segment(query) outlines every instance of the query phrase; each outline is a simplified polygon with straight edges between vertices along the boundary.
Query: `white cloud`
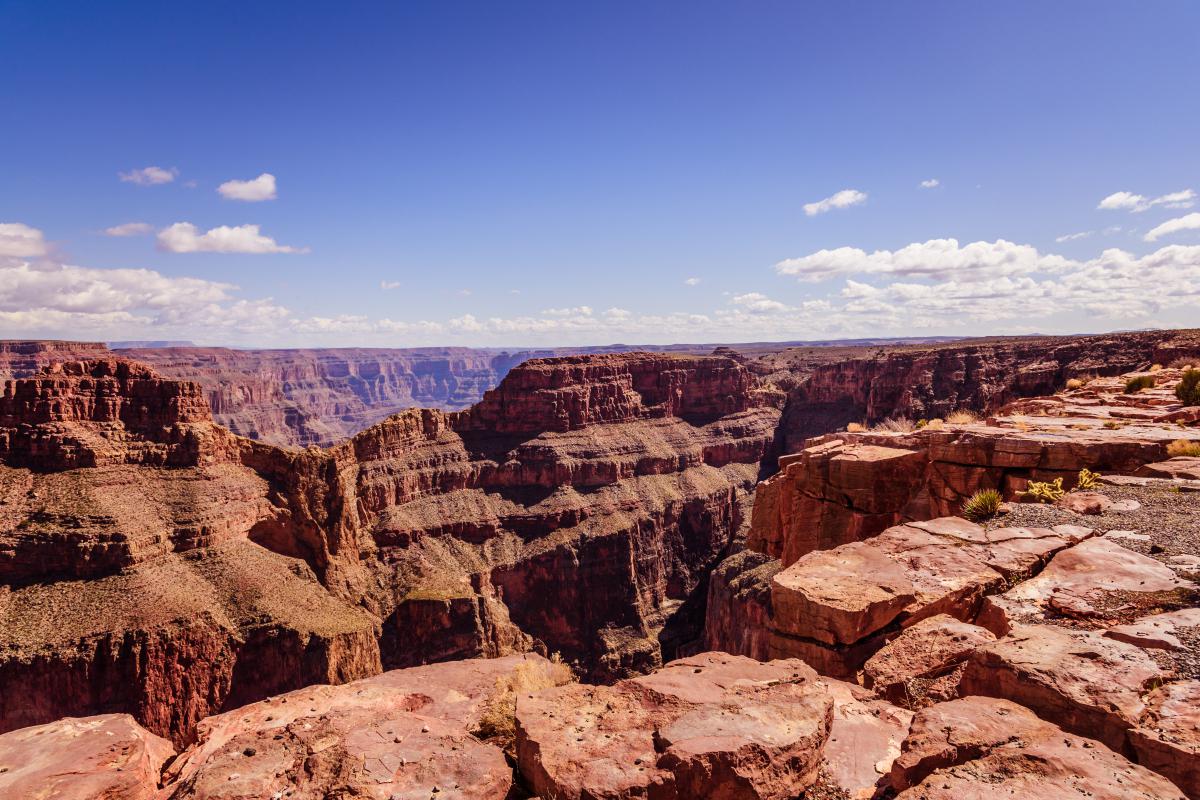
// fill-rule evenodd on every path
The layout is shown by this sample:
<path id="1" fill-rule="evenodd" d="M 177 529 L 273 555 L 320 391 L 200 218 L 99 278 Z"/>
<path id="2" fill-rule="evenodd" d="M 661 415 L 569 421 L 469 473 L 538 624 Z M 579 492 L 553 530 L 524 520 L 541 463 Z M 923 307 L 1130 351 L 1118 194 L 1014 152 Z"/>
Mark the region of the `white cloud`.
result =
<path id="1" fill-rule="evenodd" d="M 105 229 L 104 233 L 109 236 L 116 237 L 128 237 L 150 234 L 154 228 L 148 223 L 140 222 L 130 222 L 110 227 Z"/>
<path id="2" fill-rule="evenodd" d="M 463 288 L 457 291 L 460 296 L 468 296 L 472 295 L 472 290 L 467 288 Z"/>
<path id="3" fill-rule="evenodd" d="M 1083 231 L 1085 232 L 1080 232 L 1063 235 L 1056 237 L 1055 242 L 1060 243 L 1088 238 L 1094 234 L 1094 231 Z"/>
<path id="4" fill-rule="evenodd" d="M 156 166 L 149 166 L 118 174 L 121 181 L 133 183 L 139 185 L 158 185 L 172 182 L 178 174 L 178 169 L 174 168 L 167 169 Z"/>
<path id="5" fill-rule="evenodd" d="M 380 283 L 380 288 L 384 290 L 393 290 L 398 288 L 402 285 L 400 281 L 394 281 L 382 280 Z"/>
<path id="6" fill-rule="evenodd" d="M 815 216 L 829 211 L 833 209 L 840 209 L 864 203 L 867 199 L 867 193 L 852 189 L 844 189 L 831 196 L 816 202 L 806 204 L 802 207 L 806 216 Z"/>
<path id="7" fill-rule="evenodd" d="M 1155 227 L 1145 234 L 1144 241 L 1152 242 L 1163 236 L 1187 230 L 1200 230 L 1200 212 L 1194 212 L 1183 216 L 1168 220 Z"/>
<path id="8" fill-rule="evenodd" d="M 574 307 L 554 308 L 544 309 L 541 313 L 546 316 L 555 317 L 586 316 L 592 316 L 593 310 L 590 306 L 584 305 Z"/>
<path id="9" fill-rule="evenodd" d="M 256 202 L 277 199 L 275 176 L 269 173 L 264 173 L 251 180 L 230 180 L 220 184 L 217 190 L 224 198 L 249 202 Z"/>
<path id="10" fill-rule="evenodd" d="M 40 258 L 47 254 L 48 248 L 42 231 L 20 223 L 0 223 L 0 257 L 25 258 Z"/>
<path id="11" fill-rule="evenodd" d="M 925 189 L 929 189 L 936 188 L 940 185 L 940 181 L 936 178 L 931 178 L 920 182 L 919 187 Z"/>
<path id="12" fill-rule="evenodd" d="M 773 300 L 760 293 L 752 292 L 733 296 L 731 303 L 751 313 L 760 314 L 779 312 L 788 310 L 788 306 L 783 303 Z"/>
<path id="13" fill-rule="evenodd" d="M 1135 213 L 1140 213 L 1157 206 L 1174 209 L 1191 208 L 1195 202 L 1196 194 L 1191 188 L 1151 198 L 1126 191 L 1118 191 L 1102 199 L 1097 208 L 1101 210 L 1125 210 Z"/>
<path id="14" fill-rule="evenodd" d="M 221 226 L 200 234 L 196 226 L 182 221 L 164 229 L 158 233 L 158 245 L 161 250 L 177 253 L 205 252 L 263 254 L 270 253 L 308 253 L 309 249 L 276 244 L 274 239 L 261 234 L 259 225 Z"/>
<path id="15" fill-rule="evenodd" d="M 1032 246 L 1015 244 L 1002 239 L 991 242 L 979 241 L 960 246 L 956 239 L 935 239 L 920 243 L 914 243 L 895 251 L 879 250 L 869 253 L 857 248 L 845 247 L 829 250 L 822 250 L 804 257 L 788 259 L 777 263 L 774 267 L 779 274 L 794 276 L 803 281 L 817 281 L 840 275 L 857 274 L 887 274 L 935 279 L 975 280 L 1010 274 L 1019 274 L 1037 270 L 1054 270 L 1066 263 L 1060 256 L 1039 254 Z"/>
<path id="16" fill-rule="evenodd" d="M 701 284 L 701 279 L 697 277 L 689 277 L 684 281 L 685 285 L 690 286 L 695 286 Z"/>

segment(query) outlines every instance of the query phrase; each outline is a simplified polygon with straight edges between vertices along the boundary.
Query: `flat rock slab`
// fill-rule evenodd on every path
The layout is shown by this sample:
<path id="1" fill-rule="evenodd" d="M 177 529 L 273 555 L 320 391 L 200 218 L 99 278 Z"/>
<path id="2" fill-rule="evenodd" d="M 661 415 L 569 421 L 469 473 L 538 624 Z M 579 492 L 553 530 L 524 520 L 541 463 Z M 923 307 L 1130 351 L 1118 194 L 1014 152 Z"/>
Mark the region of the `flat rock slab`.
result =
<path id="1" fill-rule="evenodd" d="M 1052 615 L 1079 618 L 1098 618 L 1108 613 L 1103 602 L 1108 595 L 1119 592 L 1124 597 L 1174 591 L 1191 585 L 1161 562 L 1134 552 L 1107 538 L 1102 537 L 1089 540 L 1059 552 L 1038 576 L 1021 583 L 1002 595 L 988 598 L 980 617 L 980 622 L 999 634 L 1004 633 L 1011 621 Z"/>
<path id="2" fill-rule="evenodd" d="M 926 708 L 915 716 L 908 736 L 890 774 L 892 785 L 902 800 L 993 800 L 997 798 L 1036 798 L 1040 800 L 1183 800 L 1184 794 L 1166 778 L 1132 762 L 1098 742 L 1065 732 L 1014 703 L 984 697 L 970 697 Z"/>
<path id="3" fill-rule="evenodd" d="M 1200 798 L 1200 681 L 1191 680 L 1173 683 L 1155 689 L 1146 699 L 1147 710 L 1143 717 L 1141 726 L 1131 732 L 1130 738 L 1139 763 L 1170 778 L 1193 800 Z"/>
<path id="4" fill-rule="evenodd" d="M 198 742 L 182 754 L 167 773 L 169 798 L 220 798 L 224 800 L 254 800 L 276 796 L 321 797 L 342 795 L 387 800 L 447 800 L 503 800 L 512 786 L 512 772 L 500 748 L 481 741 L 471 734 L 488 705 L 515 679 L 523 685 L 550 686 L 562 680 L 561 667 L 535 654 L 460 661 L 388 672 L 372 678 L 338 686 L 315 686 L 271 698 L 204 720 L 198 728 Z"/>
<path id="5" fill-rule="evenodd" d="M 763 662 L 722 653 L 706 653 L 672 662 L 651 675 L 621 681 L 611 686 L 569 685 L 517 697 L 517 766 L 535 794 L 562 800 L 650 797 L 660 800 L 713 797 L 754 800 L 793 798 L 815 781 L 833 717 L 833 700 L 810 667 L 798 660 Z"/>
<path id="6" fill-rule="evenodd" d="M 938 615 L 923 620 L 908 628 L 873 655 L 866 663 L 863 670 L 864 684 L 892 702 L 910 705 L 910 682 L 914 679 L 932 680 L 945 676 L 965 661 L 974 650 L 995 640 L 996 636 L 984 628 L 958 620 L 948 615 Z"/>
<path id="7" fill-rule="evenodd" d="M 1138 475 L 1147 477 L 1200 480 L 1200 457 L 1181 456 L 1164 461 L 1144 465 L 1138 472 Z"/>
<path id="8" fill-rule="evenodd" d="M 1091 533 L 1089 529 L 1066 525 L 1055 529 L 1003 528 L 990 531 L 960 518 L 946 518 L 892 527 L 869 540 L 811 553 L 776 575 L 771 583 L 775 630 L 787 636 L 812 640 L 825 645 L 851 645 L 898 622 L 910 625 L 931 615 L 946 614 L 959 618 L 971 618 L 985 594 L 998 590 L 1007 580 L 1032 570 L 1056 553 Z"/>
<path id="9" fill-rule="evenodd" d="M 1177 636 L 1179 629 L 1200 627 L 1200 608 L 1188 608 L 1176 611 L 1148 616 L 1128 624 L 1116 626 L 1105 631 L 1106 636 L 1144 648 L 1182 651 L 1186 647 Z"/>
<path id="10" fill-rule="evenodd" d="M 824 773 L 829 781 L 853 800 L 871 800 L 887 780 L 894 760 L 900 755 L 902 742 L 908 734 L 913 712 L 876 698 L 857 685 L 822 677 L 821 683 L 834 699 L 834 711 L 832 727 L 824 749 Z"/>
<path id="11" fill-rule="evenodd" d="M 128 713 L 76 718 L 66 718 L 50 723 L 21 729 L 0 735 L 0 797 L 45 800 L 150 800 L 157 792 L 162 765 L 176 752 L 170 742 L 145 730 Z"/>
<path id="12" fill-rule="evenodd" d="M 982 695 L 1014 701 L 1076 734 L 1099 740 L 1118 752 L 1126 752 L 1129 729 L 1137 726 L 1146 709 L 1143 697 L 1153 685 L 1167 677 L 1145 650 L 1091 632 L 1070 630 L 1046 625 L 1015 625 L 1009 635 L 975 650 L 970 656 L 960 684 L 963 695 Z"/>

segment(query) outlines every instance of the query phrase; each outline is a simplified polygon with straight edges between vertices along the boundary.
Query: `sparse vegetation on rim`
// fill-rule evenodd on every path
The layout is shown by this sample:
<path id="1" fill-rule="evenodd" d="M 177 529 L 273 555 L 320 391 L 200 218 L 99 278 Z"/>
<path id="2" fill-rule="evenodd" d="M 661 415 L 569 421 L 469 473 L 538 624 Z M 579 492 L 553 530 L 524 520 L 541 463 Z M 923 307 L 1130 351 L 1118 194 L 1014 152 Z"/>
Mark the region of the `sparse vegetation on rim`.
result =
<path id="1" fill-rule="evenodd" d="M 488 740 L 507 751 L 511 751 L 515 743 L 516 725 L 516 699 L 518 694 L 531 692 L 575 682 L 577 678 L 571 668 L 563 662 L 557 653 L 550 657 L 552 665 L 549 670 L 543 669 L 541 665 L 532 661 L 519 664 L 511 673 L 496 679 L 496 692 L 487 702 L 481 714 L 477 728 L 473 733 L 481 739 Z"/>
<path id="2" fill-rule="evenodd" d="M 1126 379 L 1124 386 L 1124 390 L 1126 394 L 1134 394 L 1148 388 L 1153 388 L 1156 384 L 1156 380 L 1154 376 L 1150 375 L 1141 375 Z"/>
<path id="3" fill-rule="evenodd" d="M 1077 483 L 1075 488 L 1081 490 L 1090 490 L 1096 488 L 1101 475 L 1086 468 L 1081 469 L 1078 475 Z"/>
<path id="4" fill-rule="evenodd" d="M 969 424 L 979 421 L 979 415 L 971 410 L 965 409 L 957 409 L 948 413 L 945 418 L 945 422 L 949 424 Z"/>
<path id="5" fill-rule="evenodd" d="M 1200 457 L 1200 442 L 1195 442 L 1181 439 L 1172 442 L 1168 445 L 1167 450 L 1168 455 L 1172 457 Z"/>
<path id="6" fill-rule="evenodd" d="M 1066 390 L 1073 390 L 1081 388 L 1087 384 L 1081 378 L 1071 378 L 1066 383 Z"/>
<path id="7" fill-rule="evenodd" d="M 917 427 L 913 421 L 905 418 L 888 418 L 872 426 L 871 430 L 879 432 L 891 432 L 908 433 L 914 431 Z"/>
<path id="8" fill-rule="evenodd" d="M 982 489 L 977 491 L 963 504 L 962 515 L 966 518 L 973 521 L 979 521 L 989 518 L 997 513 L 1003 500 L 1001 495 L 996 489 Z"/>
<path id="9" fill-rule="evenodd" d="M 1176 397 L 1186 406 L 1195 406 L 1200 405 L 1200 369 L 1186 369 L 1183 374 L 1175 390 Z"/>
<path id="10" fill-rule="evenodd" d="M 1064 497 L 1063 479 L 1060 477 L 1051 482 L 1030 482 L 1022 495 L 1043 503 L 1052 503 Z"/>

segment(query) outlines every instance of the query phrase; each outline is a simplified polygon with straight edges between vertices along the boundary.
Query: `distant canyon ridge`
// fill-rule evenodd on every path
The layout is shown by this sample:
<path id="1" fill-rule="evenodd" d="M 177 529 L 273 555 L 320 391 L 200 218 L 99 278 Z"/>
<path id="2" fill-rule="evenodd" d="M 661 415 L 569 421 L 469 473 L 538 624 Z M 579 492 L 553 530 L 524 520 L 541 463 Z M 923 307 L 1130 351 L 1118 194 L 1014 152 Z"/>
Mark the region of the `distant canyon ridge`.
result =
<path id="1" fill-rule="evenodd" d="M 830 362 L 878 351 L 882 347 L 919 347 L 952 341 L 944 336 L 898 340 L 875 340 L 647 346 L 619 345 L 539 349 L 470 348 L 464 347 L 380 348 L 237 349 L 193 346 L 184 342 L 123 342 L 111 343 L 60 341 L 0 341 L 0 377 L 15 378 L 30 377 L 54 361 L 120 356 L 150 365 L 165 378 L 194 381 L 203 388 L 215 421 L 242 436 L 283 447 L 331 446 L 406 408 L 434 408 L 447 411 L 463 410 L 481 401 L 484 392 L 497 386 L 513 367 L 532 358 L 638 351 L 707 355 L 720 347 L 754 360 L 792 350 L 791 359 L 807 363 Z M 775 371 L 766 360 L 757 369 Z"/>

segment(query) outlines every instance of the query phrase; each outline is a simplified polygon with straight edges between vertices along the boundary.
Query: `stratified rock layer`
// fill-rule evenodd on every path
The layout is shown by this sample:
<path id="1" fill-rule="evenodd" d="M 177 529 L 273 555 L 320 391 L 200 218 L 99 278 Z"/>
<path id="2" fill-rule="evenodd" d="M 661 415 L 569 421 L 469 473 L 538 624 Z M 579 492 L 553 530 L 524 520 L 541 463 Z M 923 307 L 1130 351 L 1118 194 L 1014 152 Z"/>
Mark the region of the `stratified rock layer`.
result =
<path id="1" fill-rule="evenodd" d="M 0 410 L 0 580 L 0 684 L 0 731 L 80 713 L 128 710 L 152 730 L 186 745 L 201 717 L 310 683 L 351 681 L 392 667 L 537 649 L 561 653 L 592 677 L 615 678 L 653 668 L 701 633 L 705 577 L 740 524 L 739 500 L 752 485 L 774 435 L 779 395 L 759 388 L 735 358 L 630 354 L 527 362 L 470 411 L 448 414 L 434 410 L 406 411 L 329 450 L 286 451 L 235 436 L 212 422 L 197 385 L 163 379 L 143 366 L 110 359 L 54 365 L 37 377 L 10 380 Z"/>

